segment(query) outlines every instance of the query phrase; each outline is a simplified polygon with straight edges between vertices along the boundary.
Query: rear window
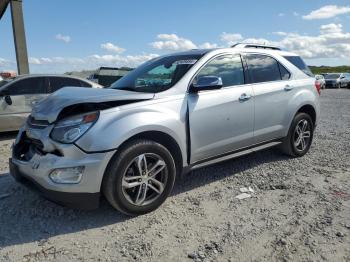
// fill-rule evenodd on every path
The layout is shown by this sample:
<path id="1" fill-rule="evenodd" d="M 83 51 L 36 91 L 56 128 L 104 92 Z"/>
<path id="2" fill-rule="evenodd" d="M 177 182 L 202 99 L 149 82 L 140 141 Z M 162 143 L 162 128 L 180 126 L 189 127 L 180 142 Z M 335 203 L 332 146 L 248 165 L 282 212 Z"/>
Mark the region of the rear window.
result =
<path id="1" fill-rule="evenodd" d="M 340 76 L 340 74 L 327 74 L 325 77 L 325 79 L 338 79 Z"/>
<path id="2" fill-rule="evenodd" d="M 299 56 L 284 56 L 284 58 L 288 60 L 290 62 L 295 66 L 305 73 L 307 75 L 312 77 L 314 76 L 310 69 L 308 67 L 304 62 Z"/>

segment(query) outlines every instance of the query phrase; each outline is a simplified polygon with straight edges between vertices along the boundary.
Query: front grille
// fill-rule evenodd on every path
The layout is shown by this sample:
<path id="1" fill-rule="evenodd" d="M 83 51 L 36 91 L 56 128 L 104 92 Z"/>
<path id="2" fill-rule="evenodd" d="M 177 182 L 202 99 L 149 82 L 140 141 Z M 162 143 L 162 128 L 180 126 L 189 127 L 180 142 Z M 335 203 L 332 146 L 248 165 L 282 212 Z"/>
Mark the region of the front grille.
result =
<path id="1" fill-rule="evenodd" d="M 29 116 L 27 120 L 27 123 L 29 127 L 37 129 L 44 129 L 49 126 L 49 122 L 44 120 L 36 120 L 34 117 L 30 116 Z"/>

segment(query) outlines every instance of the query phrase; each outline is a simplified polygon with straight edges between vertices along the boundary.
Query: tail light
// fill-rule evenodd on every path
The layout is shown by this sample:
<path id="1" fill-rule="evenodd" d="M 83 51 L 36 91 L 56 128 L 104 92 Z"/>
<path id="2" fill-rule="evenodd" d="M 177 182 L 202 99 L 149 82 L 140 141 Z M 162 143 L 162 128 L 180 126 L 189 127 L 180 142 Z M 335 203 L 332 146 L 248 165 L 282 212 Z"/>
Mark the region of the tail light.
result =
<path id="1" fill-rule="evenodd" d="M 321 83 L 319 81 L 315 81 L 315 87 L 317 91 L 319 94 L 320 96 L 321 92 Z"/>

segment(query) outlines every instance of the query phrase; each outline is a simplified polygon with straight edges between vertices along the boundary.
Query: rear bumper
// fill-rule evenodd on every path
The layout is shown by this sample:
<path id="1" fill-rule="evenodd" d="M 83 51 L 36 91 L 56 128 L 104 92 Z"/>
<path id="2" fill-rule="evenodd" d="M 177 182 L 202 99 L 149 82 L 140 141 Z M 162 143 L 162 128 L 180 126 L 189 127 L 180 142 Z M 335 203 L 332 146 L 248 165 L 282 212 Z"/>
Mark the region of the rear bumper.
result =
<path id="1" fill-rule="evenodd" d="M 29 188 L 37 192 L 41 195 L 47 199 L 52 201 L 60 205 L 63 205 L 68 207 L 80 209 L 85 210 L 90 210 L 98 208 L 99 204 L 100 196 L 100 192 L 94 193 L 79 193 L 63 192 L 47 189 L 42 186 L 29 176 L 27 176 L 20 171 L 17 165 L 13 162 L 11 158 L 9 160 L 9 166 L 11 175 L 15 178 L 15 180 L 23 184 Z"/>

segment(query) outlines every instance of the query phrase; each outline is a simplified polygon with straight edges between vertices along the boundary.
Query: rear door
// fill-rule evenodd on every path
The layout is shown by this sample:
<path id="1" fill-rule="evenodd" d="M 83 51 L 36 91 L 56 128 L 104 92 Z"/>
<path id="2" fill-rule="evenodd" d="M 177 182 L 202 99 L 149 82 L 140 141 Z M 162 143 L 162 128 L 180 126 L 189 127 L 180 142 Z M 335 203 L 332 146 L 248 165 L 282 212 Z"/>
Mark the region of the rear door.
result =
<path id="1" fill-rule="evenodd" d="M 245 85 L 245 76 L 240 55 L 227 54 L 216 57 L 208 63 L 200 70 L 195 79 L 200 76 L 214 76 L 221 77 L 223 82 L 223 86 L 220 90 L 201 91 L 188 94 L 189 119 L 191 150 L 191 163 L 217 156 L 248 146 L 253 142 L 254 106 L 252 94 L 252 87 Z M 245 94 L 245 99 L 239 99 Z"/>
<path id="2" fill-rule="evenodd" d="M 6 92 L 11 99 L 12 104 L 7 104 L 3 97 L 0 101 L 0 131 L 6 131 L 17 130 L 23 123 L 31 111 L 34 104 L 36 103 L 45 97 L 47 93 L 47 79 L 44 77 L 31 77 L 29 78 L 19 79 L 13 82 L 6 87 Z"/>
<path id="3" fill-rule="evenodd" d="M 254 140 L 255 144 L 266 142 L 274 139 L 283 137 L 287 128 L 286 123 L 286 117 L 288 114 L 288 104 L 295 91 L 293 85 L 290 80 L 291 75 L 287 69 L 273 57 L 262 54 L 246 54 L 245 57 L 249 70 L 250 80 L 254 93 L 255 108 L 254 133 Z"/>

